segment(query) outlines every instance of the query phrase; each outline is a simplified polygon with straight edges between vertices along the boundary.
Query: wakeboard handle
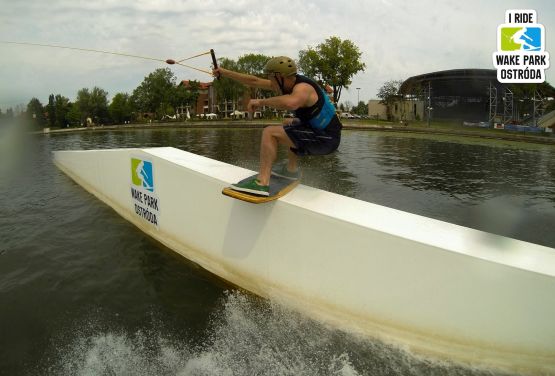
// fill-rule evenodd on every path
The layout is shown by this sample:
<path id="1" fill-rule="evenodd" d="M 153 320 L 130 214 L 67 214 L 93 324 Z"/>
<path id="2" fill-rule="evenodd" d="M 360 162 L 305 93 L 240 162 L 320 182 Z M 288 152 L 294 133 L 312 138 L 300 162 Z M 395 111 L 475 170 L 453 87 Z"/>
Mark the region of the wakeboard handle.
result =
<path id="1" fill-rule="evenodd" d="M 219 68 L 218 67 L 218 66 L 214 51 L 213 49 L 210 49 L 210 53 L 211 55 L 214 68 L 215 69 Z M 220 80 L 220 74 L 218 74 L 217 77 L 218 80 Z"/>

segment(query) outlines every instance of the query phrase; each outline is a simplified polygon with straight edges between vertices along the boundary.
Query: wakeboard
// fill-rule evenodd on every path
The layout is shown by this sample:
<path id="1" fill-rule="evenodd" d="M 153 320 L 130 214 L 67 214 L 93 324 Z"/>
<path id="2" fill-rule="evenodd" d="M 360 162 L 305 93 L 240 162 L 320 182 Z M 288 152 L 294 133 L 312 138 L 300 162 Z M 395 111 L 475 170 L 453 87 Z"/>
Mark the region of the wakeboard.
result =
<path id="1" fill-rule="evenodd" d="M 270 179 L 269 190 L 269 196 L 262 196 L 234 190 L 230 187 L 223 188 L 222 194 L 240 200 L 256 204 L 270 202 L 282 197 L 294 189 L 299 183 L 300 179 L 293 180 L 272 174 Z M 240 181 L 239 183 L 247 182 L 257 178 L 258 173 Z"/>

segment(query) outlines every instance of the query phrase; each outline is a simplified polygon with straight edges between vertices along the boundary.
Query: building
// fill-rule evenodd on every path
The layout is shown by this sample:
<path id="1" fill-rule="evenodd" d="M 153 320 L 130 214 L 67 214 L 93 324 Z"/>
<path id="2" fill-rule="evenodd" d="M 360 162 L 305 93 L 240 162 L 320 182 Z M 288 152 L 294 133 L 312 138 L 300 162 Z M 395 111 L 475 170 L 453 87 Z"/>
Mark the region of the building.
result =
<path id="1" fill-rule="evenodd" d="M 215 105 L 215 101 L 214 100 L 215 96 L 214 89 L 212 83 L 208 83 L 200 82 L 199 95 L 196 104 L 192 106 L 183 106 L 177 109 L 178 114 L 181 115 L 186 114 L 188 110 L 191 116 L 199 114 L 204 114 L 211 113 Z M 191 81 L 187 80 L 182 80 L 179 84 L 179 86 L 183 86 L 186 88 L 190 88 Z"/>
<path id="2" fill-rule="evenodd" d="M 220 118 L 227 118 L 237 111 L 242 112 L 246 111 L 248 102 L 251 99 L 246 90 L 245 95 L 237 101 L 226 100 L 221 100 L 218 98 L 212 82 L 200 82 L 199 95 L 196 104 L 192 106 L 181 106 L 177 111 L 180 116 L 185 115 L 188 109 L 191 116 L 211 114 L 216 114 Z M 190 88 L 190 80 L 183 80 L 178 84 Z"/>
<path id="3" fill-rule="evenodd" d="M 399 110 L 398 114 L 404 114 L 408 120 L 423 120 L 429 118 L 436 120 L 451 120 L 473 122 L 484 122 L 493 121 L 496 116 L 502 113 L 507 121 L 514 116 L 509 109 L 512 105 L 512 97 L 509 98 L 506 87 L 497 81 L 497 71 L 492 69 L 455 69 L 428 73 L 411 77 L 403 82 L 399 90 L 402 98 L 398 106 Z M 405 104 L 411 102 L 410 106 Z"/>
<path id="4" fill-rule="evenodd" d="M 387 120 L 387 106 L 383 105 L 380 100 L 369 100 L 368 103 L 368 115 L 371 119 L 380 120 Z"/>
<path id="5" fill-rule="evenodd" d="M 413 117 L 417 120 L 424 120 L 428 119 L 456 121 L 468 124 L 486 124 L 496 127 L 503 127 L 507 125 L 522 125 L 536 127 L 547 128 L 549 123 L 544 118 L 545 112 L 553 98 L 554 89 L 551 85 L 547 84 L 521 90 L 520 84 L 505 85 L 497 81 L 497 71 L 493 69 L 455 69 L 428 73 L 412 77 L 403 82 L 399 90 L 400 100 L 392 111 L 396 119 L 409 120 Z M 406 102 L 412 103 L 407 107 Z"/>

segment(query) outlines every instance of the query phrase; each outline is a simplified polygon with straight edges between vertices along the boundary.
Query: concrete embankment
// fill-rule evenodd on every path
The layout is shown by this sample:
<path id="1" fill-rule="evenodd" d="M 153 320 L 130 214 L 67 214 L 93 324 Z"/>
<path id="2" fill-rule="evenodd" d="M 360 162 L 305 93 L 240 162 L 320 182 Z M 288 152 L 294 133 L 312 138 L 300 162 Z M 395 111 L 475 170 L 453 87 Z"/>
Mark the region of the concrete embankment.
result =
<path id="1" fill-rule="evenodd" d="M 371 124 L 363 122 L 350 120 L 352 121 L 343 121 L 344 129 L 349 130 L 376 131 L 421 134 L 442 135 L 489 139 L 535 143 L 540 144 L 555 145 L 555 137 L 547 135 L 542 136 L 498 130 L 470 129 L 462 127 L 458 128 L 448 127 L 443 128 L 439 126 L 428 127 L 424 126 L 406 126 L 386 123 L 384 124 Z M 56 129 L 46 129 L 43 131 L 34 133 L 54 133 L 100 131 L 117 131 L 138 129 L 195 128 L 217 128 L 236 129 L 263 128 L 270 125 L 278 125 L 282 123 L 276 120 L 234 121 L 223 121 L 205 121 L 154 123 L 114 125 L 74 128 Z"/>

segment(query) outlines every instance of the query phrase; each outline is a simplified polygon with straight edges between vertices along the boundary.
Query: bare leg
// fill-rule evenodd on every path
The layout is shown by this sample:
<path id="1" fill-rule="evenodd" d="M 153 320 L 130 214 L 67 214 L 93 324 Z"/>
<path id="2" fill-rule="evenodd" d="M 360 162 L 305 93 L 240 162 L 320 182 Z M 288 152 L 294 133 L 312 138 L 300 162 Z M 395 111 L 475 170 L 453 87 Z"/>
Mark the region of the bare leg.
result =
<path id="1" fill-rule="evenodd" d="M 290 147 L 294 147 L 294 145 L 285 132 L 282 126 L 269 126 L 264 129 L 261 141 L 260 160 L 260 168 L 258 178 L 260 185 L 269 185 L 272 165 L 274 162 L 277 156 L 278 145 L 281 144 Z M 297 166 L 297 156 L 289 150 L 289 166 Z"/>
<path id="2" fill-rule="evenodd" d="M 288 171 L 293 172 L 297 170 L 297 168 L 298 156 L 289 149 L 288 150 L 288 165 L 287 167 Z"/>

